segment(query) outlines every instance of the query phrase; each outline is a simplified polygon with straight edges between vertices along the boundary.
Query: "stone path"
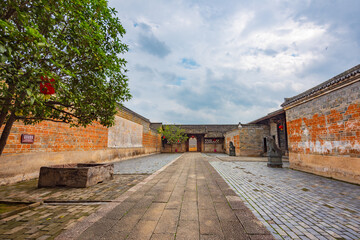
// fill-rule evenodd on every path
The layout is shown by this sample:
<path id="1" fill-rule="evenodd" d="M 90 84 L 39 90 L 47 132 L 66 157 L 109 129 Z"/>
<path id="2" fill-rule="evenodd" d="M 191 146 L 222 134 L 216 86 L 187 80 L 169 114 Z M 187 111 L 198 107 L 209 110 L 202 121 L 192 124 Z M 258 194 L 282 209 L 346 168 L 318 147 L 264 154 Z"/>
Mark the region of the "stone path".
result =
<path id="1" fill-rule="evenodd" d="M 113 204 L 119 200 L 126 192 L 149 176 L 148 174 L 154 172 L 181 155 L 161 154 L 123 161 L 115 164 L 121 173 L 125 173 L 127 175 L 115 175 L 113 180 L 97 184 L 88 188 L 66 188 L 62 187 L 48 188 L 37 188 L 37 179 L 0 187 L 0 201 L 7 202 L 45 202 L 43 205 L 0 219 L 0 239 L 52 239 L 58 235 L 65 229 L 71 228 L 85 217 L 103 208 L 102 207 Z"/>
<path id="2" fill-rule="evenodd" d="M 80 220 L 89 215 L 90 213 L 95 211 L 100 205 L 42 205 L 36 208 L 28 210 L 8 217 L 0 220 L 0 239 L 50 239 L 56 236 L 65 229 L 71 228 L 75 222 Z"/>
<path id="3" fill-rule="evenodd" d="M 173 154 L 161 153 L 163 154 L 158 154 L 142 157 L 114 163 L 114 172 L 117 174 L 151 174 L 158 170 L 167 164 L 181 155 L 182 154 Z"/>
<path id="4" fill-rule="evenodd" d="M 255 217 L 224 181 L 220 175 L 213 169 L 200 153 L 187 153 L 155 176 L 150 176 L 146 183 L 136 186 L 136 190 L 119 204 L 101 212 L 87 218 L 73 228 L 61 234 L 57 239 L 174 239 L 260 239 L 274 239 L 263 225 Z"/>
<path id="5" fill-rule="evenodd" d="M 88 188 L 68 188 L 64 187 L 44 188 L 37 188 L 37 179 L 22 182 L 15 184 L 0 187 L 0 201 L 30 201 L 35 202 L 39 201 L 52 202 L 57 201 L 59 202 L 64 201 L 68 202 L 83 201 L 110 201 L 120 196 L 131 187 L 140 182 L 148 176 L 145 175 L 114 175 L 114 179 L 111 181 L 100 183 Z"/>
<path id="6" fill-rule="evenodd" d="M 274 235 L 278 239 L 360 239 L 360 186 L 346 183 L 302 172 L 289 169 L 286 163 L 283 169 L 267 168 L 266 163 L 256 162 L 223 162 L 213 158 L 211 164 L 235 191 L 252 211 Z"/>

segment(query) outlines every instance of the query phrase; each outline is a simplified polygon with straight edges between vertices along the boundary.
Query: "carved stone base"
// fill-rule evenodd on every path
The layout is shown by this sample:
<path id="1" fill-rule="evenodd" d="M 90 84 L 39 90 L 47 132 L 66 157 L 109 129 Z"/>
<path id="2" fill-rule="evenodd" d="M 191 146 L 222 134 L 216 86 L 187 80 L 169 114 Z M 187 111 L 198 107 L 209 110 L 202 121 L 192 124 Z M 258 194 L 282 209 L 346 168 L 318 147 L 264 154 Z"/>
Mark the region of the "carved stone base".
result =
<path id="1" fill-rule="evenodd" d="M 76 187 L 88 187 L 96 184 L 103 181 L 113 179 L 113 174 L 114 164 L 69 164 L 67 165 L 58 165 L 47 167 L 41 167 L 40 172 L 38 183 L 38 187 L 53 187 L 57 186 Z"/>
<path id="2" fill-rule="evenodd" d="M 267 163 L 267 167 L 276 168 L 282 168 L 282 163 L 280 164 Z"/>
<path id="3" fill-rule="evenodd" d="M 282 168 L 283 163 L 282 162 L 282 158 L 280 157 L 276 157 L 278 156 L 274 157 L 268 156 L 268 161 L 267 165 L 268 167 L 277 168 Z"/>

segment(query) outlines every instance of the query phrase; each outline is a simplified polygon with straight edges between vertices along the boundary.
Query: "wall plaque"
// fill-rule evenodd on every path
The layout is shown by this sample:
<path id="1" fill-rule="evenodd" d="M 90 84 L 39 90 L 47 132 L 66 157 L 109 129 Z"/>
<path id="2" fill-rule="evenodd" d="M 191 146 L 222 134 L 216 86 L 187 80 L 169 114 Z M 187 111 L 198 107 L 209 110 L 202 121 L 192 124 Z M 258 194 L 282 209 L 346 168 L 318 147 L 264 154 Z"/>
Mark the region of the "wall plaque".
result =
<path id="1" fill-rule="evenodd" d="M 21 137 L 21 143 L 34 143 L 35 135 L 27 134 L 22 134 Z"/>

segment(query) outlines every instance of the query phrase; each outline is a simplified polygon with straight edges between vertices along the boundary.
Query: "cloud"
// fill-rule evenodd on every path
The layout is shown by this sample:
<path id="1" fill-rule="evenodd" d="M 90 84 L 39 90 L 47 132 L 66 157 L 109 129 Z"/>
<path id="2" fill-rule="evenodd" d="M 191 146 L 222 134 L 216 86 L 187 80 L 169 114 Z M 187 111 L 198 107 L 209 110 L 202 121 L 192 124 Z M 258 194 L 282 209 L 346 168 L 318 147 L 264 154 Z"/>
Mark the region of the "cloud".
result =
<path id="1" fill-rule="evenodd" d="M 171 52 L 169 48 L 165 43 L 165 42 L 160 41 L 153 35 L 148 35 L 140 34 L 139 37 L 139 42 L 141 49 L 148 53 L 158 57 L 163 58 L 169 54 Z"/>
<path id="2" fill-rule="evenodd" d="M 141 49 L 146 52 L 155 56 L 162 58 L 166 57 L 171 51 L 164 41 L 161 41 L 153 34 L 151 26 L 147 24 L 142 22 L 138 23 L 137 22 L 133 24 L 135 28 L 139 28 L 141 32 L 138 37 L 138 42 L 140 49 Z"/>
<path id="3" fill-rule="evenodd" d="M 360 19 L 358 12 L 360 2 L 356 0 L 313 1 L 309 0 L 279 1 L 243 1 L 227 0 L 220 2 L 215 0 L 183 1 L 173 1 L 159 0 L 147 2 L 137 0 L 129 1 L 120 1 L 111 0 L 109 4 L 117 9 L 119 17 L 127 31 L 123 41 L 129 45 L 130 51 L 124 56 L 128 63 L 129 85 L 133 98 L 124 105 L 151 120 L 169 123 L 228 123 L 249 122 L 279 108 L 285 97 L 291 97 L 316 85 L 360 63 L 360 30 L 357 26 Z"/>
<path id="4" fill-rule="evenodd" d="M 182 66 L 187 69 L 194 69 L 200 67 L 200 65 L 194 60 L 190 58 L 182 58 L 181 61 Z"/>

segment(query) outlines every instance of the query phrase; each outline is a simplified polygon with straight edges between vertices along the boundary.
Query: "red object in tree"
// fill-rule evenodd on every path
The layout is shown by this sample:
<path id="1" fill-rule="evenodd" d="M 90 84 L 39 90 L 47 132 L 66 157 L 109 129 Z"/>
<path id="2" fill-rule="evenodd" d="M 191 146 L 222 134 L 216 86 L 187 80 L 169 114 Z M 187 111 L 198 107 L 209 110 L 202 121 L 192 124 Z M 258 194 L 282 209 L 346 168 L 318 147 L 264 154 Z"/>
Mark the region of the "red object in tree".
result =
<path id="1" fill-rule="evenodd" d="M 163 136 L 163 139 L 165 139 L 165 136 Z"/>
<path id="2" fill-rule="evenodd" d="M 279 129 L 282 130 L 284 129 L 283 125 L 279 125 Z"/>
<path id="3" fill-rule="evenodd" d="M 50 95 L 55 94 L 55 89 L 53 85 L 52 86 L 52 82 L 55 82 L 54 78 L 50 79 L 50 80 L 46 77 L 41 76 L 42 83 L 41 81 L 40 86 L 40 92 L 46 95 Z"/>
<path id="4" fill-rule="evenodd" d="M 177 140 L 178 143 L 181 141 Z"/>

